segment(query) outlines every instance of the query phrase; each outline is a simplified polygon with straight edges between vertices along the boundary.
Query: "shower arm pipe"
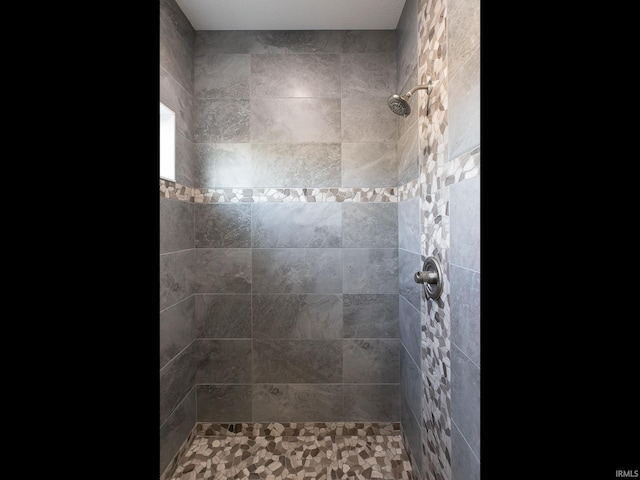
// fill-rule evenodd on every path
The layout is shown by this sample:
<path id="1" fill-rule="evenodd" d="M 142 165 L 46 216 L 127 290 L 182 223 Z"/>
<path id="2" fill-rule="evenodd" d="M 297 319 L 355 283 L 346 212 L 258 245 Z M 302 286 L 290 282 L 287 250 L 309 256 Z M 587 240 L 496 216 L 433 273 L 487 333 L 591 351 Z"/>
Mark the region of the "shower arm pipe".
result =
<path id="1" fill-rule="evenodd" d="M 430 94 L 433 88 L 432 81 L 433 80 L 429 80 L 427 84 L 421 84 L 414 87 L 409 91 L 402 96 L 405 100 L 409 99 L 415 91 L 419 90 L 420 89 L 428 89 L 427 94 Z"/>

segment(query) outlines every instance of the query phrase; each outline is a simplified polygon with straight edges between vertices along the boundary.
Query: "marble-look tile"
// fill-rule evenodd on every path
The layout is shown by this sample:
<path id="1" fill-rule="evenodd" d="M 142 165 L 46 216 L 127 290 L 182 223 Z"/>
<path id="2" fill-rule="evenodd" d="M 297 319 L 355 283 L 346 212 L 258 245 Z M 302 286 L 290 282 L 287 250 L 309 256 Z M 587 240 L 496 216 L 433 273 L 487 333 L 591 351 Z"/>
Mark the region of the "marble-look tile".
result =
<path id="1" fill-rule="evenodd" d="M 342 32 L 338 30 L 276 30 L 268 31 L 264 30 L 255 32 L 251 46 L 251 53 L 339 53 L 341 48 L 342 40 Z"/>
<path id="2" fill-rule="evenodd" d="M 252 385 L 197 385 L 197 422 L 249 422 L 252 418 Z"/>
<path id="3" fill-rule="evenodd" d="M 366 98 L 387 97 L 396 91 L 396 73 L 395 52 L 384 52 L 382 53 L 363 53 L 343 54 L 341 68 L 341 93 L 343 98 Z"/>
<path id="4" fill-rule="evenodd" d="M 343 337 L 343 319 L 342 296 L 338 294 L 329 294 L 269 295 L 257 294 L 253 297 L 252 339 L 266 339 L 270 338 L 289 339 L 338 339 Z"/>
<path id="5" fill-rule="evenodd" d="M 404 184 L 419 177 L 419 161 L 418 122 L 414 122 L 407 131 L 398 141 L 398 180 L 399 184 Z"/>
<path id="6" fill-rule="evenodd" d="M 398 294 L 343 294 L 343 308 L 344 338 L 397 338 L 399 334 L 398 309 Z"/>
<path id="7" fill-rule="evenodd" d="M 448 33 L 447 45 L 448 47 L 448 73 L 453 76 L 461 67 L 480 47 L 480 0 L 452 0 L 447 3 Z"/>
<path id="8" fill-rule="evenodd" d="M 341 105 L 341 116 L 336 123 L 342 127 L 342 140 L 346 142 L 391 142 L 397 140 L 397 117 L 389 108 L 385 97 L 378 98 L 343 98 Z"/>
<path id="9" fill-rule="evenodd" d="M 175 0 L 160 0 L 160 12 L 165 15 L 172 25 L 178 35 L 183 38 L 184 42 L 192 48 L 195 38 L 195 31 L 190 22 L 180 7 Z"/>
<path id="10" fill-rule="evenodd" d="M 342 293 L 343 281 L 342 249 L 334 248 L 270 248 L 268 249 L 253 249 L 252 258 L 252 293 Z"/>
<path id="11" fill-rule="evenodd" d="M 341 47 L 342 53 L 356 53 L 379 52 L 396 52 L 397 44 L 397 39 L 396 30 L 347 30 L 343 32 Z"/>
<path id="12" fill-rule="evenodd" d="M 197 328 L 197 334 L 199 338 L 251 338 L 251 307 L 252 297 L 247 294 L 200 294 L 195 296 L 195 324 Z"/>
<path id="13" fill-rule="evenodd" d="M 251 148 L 252 168 L 251 166 L 252 177 L 251 184 L 255 187 L 283 188 L 292 187 L 333 187 L 341 185 L 341 143 L 284 143 L 268 144 L 252 143 Z"/>
<path id="14" fill-rule="evenodd" d="M 455 265 L 479 272 L 480 266 L 480 176 L 476 177 L 450 185 L 450 237 L 450 262 Z"/>
<path id="15" fill-rule="evenodd" d="M 416 66 L 418 62 L 419 37 L 418 34 L 418 9 L 417 0 L 406 0 L 404 7 L 396 28 L 398 40 L 397 80 L 399 85 L 404 84 L 407 78 Z"/>
<path id="16" fill-rule="evenodd" d="M 422 376 L 420 367 L 412 359 L 404 345 L 400 345 L 400 395 L 405 403 L 410 409 L 413 417 L 420 417 L 422 410 Z"/>
<path id="17" fill-rule="evenodd" d="M 340 70 L 341 60 L 339 54 L 306 54 L 255 54 L 251 56 L 251 98 L 266 97 L 313 97 L 340 98 L 340 87 L 341 83 Z"/>
<path id="18" fill-rule="evenodd" d="M 180 447 L 187 439 L 194 426 L 196 419 L 196 397 L 195 388 L 192 388 L 179 405 L 175 408 L 171 414 L 160 428 L 159 457 L 159 469 L 160 473 L 164 472 Z"/>
<path id="19" fill-rule="evenodd" d="M 471 450 L 454 422 L 452 422 L 451 442 L 452 450 L 452 457 L 451 466 L 453 479 L 480 480 L 480 463 Z"/>
<path id="20" fill-rule="evenodd" d="M 160 63 L 182 87 L 189 93 L 193 93 L 193 38 L 194 32 L 192 28 L 190 32 L 185 28 L 176 28 L 173 12 L 161 6 L 159 18 L 160 22 Z"/>
<path id="21" fill-rule="evenodd" d="M 476 365 L 481 366 L 480 361 L 480 273 L 462 268 L 450 263 L 449 265 L 450 285 L 451 320 L 451 341 L 465 353 Z"/>
<path id="22" fill-rule="evenodd" d="M 252 280 L 252 253 L 250 249 L 242 248 L 216 248 L 212 249 L 194 249 L 194 293 L 250 293 Z"/>
<path id="23" fill-rule="evenodd" d="M 194 186 L 198 188 L 233 187 L 251 187 L 251 168 L 252 158 L 251 143 L 231 143 L 217 144 L 194 144 Z"/>
<path id="24" fill-rule="evenodd" d="M 414 253 L 403 250 L 398 250 L 398 274 L 399 294 L 412 304 L 414 308 L 420 310 L 420 302 L 423 295 L 423 285 L 415 282 L 415 273 L 421 271 L 424 263 L 419 254 Z"/>
<path id="25" fill-rule="evenodd" d="M 343 344 L 344 378 L 344 383 L 400 383 L 400 343 L 398 339 L 345 339 Z"/>
<path id="26" fill-rule="evenodd" d="M 479 48 L 448 81 L 449 88 L 448 95 L 449 141 L 448 147 L 449 159 L 454 159 L 478 146 L 480 142 L 480 53 Z"/>
<path id="27" fill-rule="evenodd" d="M 194 321 L 195 298 L 193 295 L 160 313 L 160 325 L 159 329 L 160 351 L 160 369 L 164 366 L 193 341 L 196 337 L 196 327 Z"/>
<path id="28" fill-rule="evenodd" d="M 342 340 L 309 340 L 271 339 L 265 340 L 253 339 L 253 383 L 342 383 Z"/>
<path id="29" fill-rule="evenodd" d="M 247 204 L 194 204 L 195 214 L 195 248 L 246 248 L 251 246 L 251 205 Z"/>
<path id="30" fill-rule="evenodd" d="M 193 138 L 196 143 L 245 143 L 250 141 L 250 120 L 252 107 L 248 99 L 204 99 L 194 98 L 194 107 Z"/>
<path id="31" fill-rule="evenodd" d="M 226 31 L 213 31 L 199 30 L 195 32 L 194 47 L 194 56 L 200 56 L 210 54 L 223 53 L 234 54 L 251 53 L 251 47 L 253 40 L 254 32 L 250 31 L 236 31 L 232 30 Z"/>
<path id="32" fill-rule="evenodd" d="M 195 56 L 194 61 L 194 96 L 198 98 L 237 99 L 249 99 L 251 95 L 250 85 L 251 69 L 251 54 L 219 54 L 207 53 Z"/>
<path id="33" fill-rule="evenodd" d="M 160 66 L 160 90 L 159 94 L 161 102 L 175 113 L 176 125 L 176 134 L 179 134 L 189 140 L 194 140 L 192 132 L 194 112 L 194 101 L 192 95 L 182 86 L 165 70 L 163 66 Z"/>
<path id="34" fill-rule="evenodd" d="M 398 238 L 399 248 L 406 250 L 410 252 L 420 254 L 420 236 L 421 232 L 420 215 L 420 197 L 415 197 L 405 201 L 398 202 Z"/>
<path id="35" fill-rule="evenodd" d="M 381 421 L 379 422 L 391 421 L 395 422 L 400 420 L 400 404 L 399 385 L 352 385 L 344 384 L 344 402 L 345 408 L 344 417 L 353 421 Z"/>
<path id="36" fill-rule="evenodd" d="M 188 347 L 183 350 L 161 369 L 159 374 L 160 396 L 159 394 L 160 412 L 159 424 L 162 425 L 193 387 L 196 380 L 196 363 L 194 341 Z"/>
<path id="37" fill-rule="evenodd" d="M 324 385 L 266 384 L 266 385 L 253 385 L 253 420 L 262 422 L 280 421 L 283 417 L 295 422 L 314 421 L 332 422 L 344 419 L 343 402 L 343 385 Z"/>
<path id="38" fill-rule="evenodd" d="M 195 184 L 193 168 L 195 153 L 195 146 L 193 142 L 179 133 L 175 135 L 175 167 L 176 183 L 183 185 L 191 186 Z"/>
<path id="39" fill-rule="evenodd" d="M 259 248 L 297 247 L 302 248 L 342 247 L 342 205 L 338 203 L 278 203 L 270 202 L 251 205 L 251 246 Z"/>
<path id="40" fill-rule="evenodd" d="M 404 345 L 416 365 L 420 365 L 421 361 L 420 344 L 421 346 L 421 321 L 420 310 L 415 308 L 405 297 L 400 296 L 399 301 L 399 320 L 400 340 Z"/>
<path id="41" fill-rule="evenodd" d="M 160 254 L 165 253 L 194 248 L 194 239 L 193 230 L 194 226 L 193 205 L 189 203 L 173 199 L 168 199 L 160 197 L 159 211 L 160 221 Z"/>
<path id="42" fill-rule="evenodd" d="M 456 424 L 477 458 L 480 458 L 480 368 L 472 362 L 453 344 L 451 350 L 451 420 Z"/>
<path id="43" fill-rule="evenodd" d="M 160 311 L 165 309 L 190 296 L 193 292 L 193 273 L 192 269 L 193 255 L 193 250 L 183 250 L 181 251 L 160 255 L 160 279 L 159 283 L 160 289 Z"/>
<path id="44" fill-rule="evenodd" d="M 342 205 L 343 211 L 343 247 L 348 248 L 352 247 L 391 248 L 398 248 L 398 204 L 394 203 L 346 203 Z"/>
<path id="45" fill-rule="evenodd" d="M 390 142 L 342 143 L 342 183 L 343 187 L 370 186 L 398 186 L 398 163 L 397 144 L 394 140 Z"/>
<path id="46" fill-rule="evenodd" d="M 197 368 L 195 378 L 196 383 L 200 384 L 207 383 L 233 383 L 238 384 L 251 382 L 251 367 L 252 345 L 251 340 L 222 339 L 198 339 L 197 344 Z"/>
<path id="47" fill-rule="evenodd" d="M 251 142 L 260 142 L 281 143 L 290 142 L 297 143 L 312 142 L 317 143 L 321 142 L 328 143 L 341 142 L 341 100 L 337 98 L 255 98 L 251 100 L 250 125 L 250 136 Z M 196 135 L 198 131 L 196 122 Z"/>
<path id="48" fill-rule="evenodd" d="M 383 293 L 398 293 L 398 250 L 393 248 L 350 248 L 343 251 L 344 262 L 344 278 L 343 293 L 363 293 L 368 294 Z"/>

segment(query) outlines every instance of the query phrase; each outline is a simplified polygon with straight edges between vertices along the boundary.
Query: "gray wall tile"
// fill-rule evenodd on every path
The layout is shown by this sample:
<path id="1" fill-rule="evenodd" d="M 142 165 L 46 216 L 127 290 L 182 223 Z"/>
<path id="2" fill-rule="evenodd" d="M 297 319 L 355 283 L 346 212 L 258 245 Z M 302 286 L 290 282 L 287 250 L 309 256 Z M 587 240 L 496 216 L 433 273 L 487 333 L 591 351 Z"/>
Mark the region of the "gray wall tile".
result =
<path id="1" fill-rule="evenodd" d="M 160 216 L 160 254 L 164 253 L 194 248 L 194 238 L 193 231 L 194 227 L 193 206 L 192 204 L 178 200 L 160 197 L 160 204 L 159 208 Z"/>
<path id="2" fill-rule="evenodd" d="M 456 345 L 451 345 L 451 419 L 458 427 L 476 456 L 480 459 L 480 369 L 469 360 Z"/>
<path id="3" fill-rule="evenodd" d="M 168 8 L 169 2 L 161 2 L 160 14 L 159 18 L 160 22 L 160 63 L 184 89 L 190 93 L 193 93 L 193 44 L 195 32 L 184 15 L 179 8 Z"/>
<path id="4" fill-rule="evenodd" d="M 180 7 L 175 0 L 160 0 L 160 12 L 167 16 L 178 35 L 192 48 L 195 37 L 195 32 L 190 22 L 185 15 Z"/>
<path id="5" fill-rule="evenodd" d="M 448 71 L 450 75 L 455 75 L 459 69 L 480 47 L 480 0 L 453 0 L 447 3 L 447 33 L 448 37 L 447 46 Z"/>
<path id="6" fill-rule="evenodd" d="M 409 126 L 406 132 L 398 139 L 398 155 L 399 159 L 398 182 L 401 185 L 419 177 L 419 143 L 418 122 L 416 121 Z"/>
<path id="7" fill-rule="evenodd" d="M 251 243 L 251 204 L 231 204 L 222 203 L 218 204 L 194 204 L 195 214 L 195 248 L 238 248 L 249 247 Z"/>
<path id="8" fill-rule="evenodd" d="M 359 187 L 363 186 L 382 187 L 397 186 L 398 168 L 397 144 L 394 140 L 390 142 L 346 143 L 342 143 L 342 166 L 343 172 L 342 187 Z"/>
<path id="9" fill-rule="evenodd" d="M 419 254 L 409 252 L 405 250 L 398 250 L 399 276 L 398 280 L 399 284 L 399 294 L 412 304 L 414 308 L 420 310 L 420 301 L 423 290 L 423 286 L 415 282 L 415 273 L 422 270 L 423 262 Z"/>
<path id="10" fill-rule="evenodd" d="M 341 147 L 339 143 L 279 143 L 269 144 L 252 143 L 251 147 L 252 153 L 252 187 L 284 188 L 291 187 L 333 187 L 341 185 Z"/>
<path id="11" fill-rule="evenodd" d="M 345 30 L 342 35 L 341 52 L 346 53 L 386 52 L 395 52 L 397 47 L 397 41 L 396 30 Z"/>
<path id="12" fill-rule="evenodd" d="M 420 364 L 416 364 L 405 347 L 401 344 L 400 351 L 400 367 L 401 371 L 400 384 L 400 394 L 406 406 L 411 409 L 412 416 L 418 418 L 422 415 L 422 374 Z"/>
<path id="13" fill-rule="evenodd" d="M 241 422 L 252 422 L 252 385 L 197 385 L 197 422 L 214 422 L 218 423 Z"/>
<path id="14" fill-rule="evenodd" d="M 400 138 L 412 127 L 418 122 L 418 116 L 414 113 L 406 117 L 398 116 L 398 138 Z M 418 77 L 418 67 L 416 66 L 408 77 L 403 85 L 399 85 L 395 93 L 402 95 L 406 93 L 419 84 Z M 409 98 L 408 102 L 412 112 L 419 112 L 419 103 L 420 95 L 423 90 L 418 90 Z M 418 134 L 418 130 L 415 130 L 415 134 Z"/>
<path id="15" fill-rule="evenodd" d="M 340 127 L 340 99 L 336 98 L 253 98 L 251 102 L 251 142 L 270 142 L 274 143 L 293 142 L 340 142 L 341 138 Z"/>
<path id="16" fill-rule="evenodd" d="M 451 340 L 458 347 L 475 363 L 480 367 L 480 273 L 459 267 L 450 264 L 449 270 L 450 280 Z"/>
<path id="17" fill-rule="evenodd" d="M 344 332 L 344 338 L 397 338 L 399 334 L 398 311 L 398 294 L 343 294 Z"/>
<path id="18" fill-rule="evenodd" d="M 452 422 L 451 435 L 452 463 L 451 467 L 453 480 L 480 480 L 480 463 L 474 455 L 454 422 Z"/>
<path id="19" fill-rule="evenodd" d="M 176 133 L 175 138 L 175 173 L 176 177 L 175 181 L 181 185 L 186 186 L 194 186 L 195 182 L 194 170 L 195 146 L 193 142 L 180 133 Z"/>
<path id="20" fill-rule="evenodd" d="M 251 187 L 251 166 L 252 156 L 251 145 L 247 143 L 231 143 L 217 144 L 194 144 L 194 175 L 196 188 L 235 187 Z"/>
<path id="21" fill-rule="evenodd" d="M 245 294 L 200 294 L 194 296 L 195 310 L 195 322 L 199 338 L 251 338 L 251 295 Z"/>
<path id="22" fill-rule="evenodd" d="M 224 54 L 206 53 L 194 57 L 194 96 L 198 98 L 237 99 L 250 99 L 251 58 L 250 54 Z"/>
<path id="23" fill-rule="evenodd" d="M 343 246 L 347 248 L 352 247 L 397 248 L 398 244 L 398 214 L 397 203 L 343 203 Z"/>
<path id="24" fill-rule="evenodd" d="M 251 46 L 253 42 L 254 32 L 250 31 L 202 31 L 200 30 L 195 32 L 194 47 L 194 56 L 200 56 L 212 53 L 230 53 L 234 54 L 247 53 L 251 53 Z"/>
<path id="25" fill-rule="evenodd" d="M 251 97 L 280 97 L 284 98 L 299 97 L 315 97 L 340 98 L 340 87 L 341 83 L 340 70 L 340 54 L 306 54 L 255 54 L 251 56 Z"/>
<path id="26" fill-rule="evenodd" d="M 159 259 L 160 265 L 160 311 L 165 309 L 188 297 L 194 292 L 192 287 L 193 279 L 192 265 L 193 259 L 193 250 L 184 250 L 160 255 Z"/>
<path id="27" fill-rule="evenodd" d="M 418 62 L 418 4 L 417 0 L 406 0 L 403 10 L 397 25 L 398 47 L 397 74 L 398 85 L 403 85 L 410 74 L 416 66 Z"/>
<path id="28" fill-rule="evenodd" d="M 367 99 L 357 98 L 342 98 L 341 120 L 342 124 L 342 139 L 346 142 L 374 142 L 397 141 L 397 116 L 391 112 L 385 98 L 371 98 Z M 339 107 L 337 112 L 341 113 Z M 340 124 L 340 118 L 337 123 Z"/>
<path id="29" fill-rule="evenodd" d="M 341 339 L 343 335 L 343 317 L 342 296 L 338 294 L 307 294 L 291 295 L 283 294 L 269 295 L 259 294 L 253 296 L 252 339 L 266 339 L 270 338 L 283 339 Z"/>
<path id="30" fill-rule="evenodd" d="M 251 53 L 339 53 L 341 48 L 342 40 L 342 32 L 338 30 L 307 30 L 301 31 L 287 30 L 283 31 L 277 30 L 272 31 L 256 31 L 252 39 Z"/>
<path id="31" fill-rule="evenodd" d="M 399 385 L 350 385 L 344 384 L 344 418 L 350 421 L 379 422 L 398 422 L 400 419 L 400 404 Z"/>
<path id="32" fill-rule="evenodd" d="M 271 203 L 252 204 L 252 223 L 251 228 L 252 236 L 251 243 L 253 247 L 263 248 L 294 247 L 305 248 L 338 247 L 342 246 L 342 203 Z"/>
<path id="33" fill-rule="evenodd" d="M 449 132 L 449 158 L 454 159 L 480 145 L 480 53 L 479 48 L 464 64 L 448 82 L 449 90 L 448 106 Z"/>
<path id="34" fill-rule="evenodd" d="M 344 378 L 344 383 L 400 383 L 400 344 L 398 339 L 345 339 L 343 344 Z"/>
<path id="35" fill-rule="evenodd" d="M 420 310 L 416 308 L 405 298 L 400 295 L 399 302 L 399 321 L 400 339 L 404 346 L 407 350 L 416 365 L 421 365 L 421 319 Z"/>
<path id="36" fill-rule="evenodd" d="M 194 112 L 194 103 L 192 95 L 182 86 L 160 65 L 160 101 L 175 113 L 176 127 L 176 133 L 181 135 L 190 141 L 194 139 L 192 132 Z"/>
<path id="37" fill-rule="evenodd" d="M 253 293 L 342 293 L 343 275 L 342 261 L 343 253 L 342 249 L 332 248 L 274 248 L 272 249 L 253 249 L 252 258 L 252 279 Z"/>
<path id="38" fill-rule="evenodd" d="M 344 250 L 344 284 L 343 289 L 344 293 L 398 293 L 398 250 L 391 248 L 351 248 Z"/>
<path id="39" fill-rule="evenodd" d="M 171 414 L 160 428 L 159 469 L 161 474 L 163 473 L 178 450 L 186 440 L 189 434 L 195 425 L 196 421 L 196 397 L 195 388 L 192 388 L 182 401 Z"/>
<path id="40" fill-rule="evenodd" d="M 479 272 L 480 268 L 480 177 L 476 176 L 470 179 L 450 185 L 450 263 Z"/>
<path id="41" fill-rule="evenodd" d="M 175 357 L 160 370 L 159 380 L 160 382 L 160 425 L 162 425 L 193 387 L 195 383 L 196 373 L 196 360 L 194 346 L 195 342 L 191 344 Z"/>
<path id="42" fill-rule="evenodd" d="M 160 313 L 160 319 L 159 335 L 160 345 L 160 362 L 159 369 L 164 366 L 195 339 L 197 334 L 196 327 L 194 321 L 194 310 L 195 298 L 193 295 Z"/>
<path id="43" fill-rule="evenodd" d="M 194 258 L 194 293 L 250 293 L 252 280 L 252 253 L 250 249 L 240 248 L 217 248 L 213 249 L 195 249 L 193 254 Z"/>
<path id="44" fill-rule="evenodd" d="M 421 239 L 420 216 L 420 197 L 415 197 L 408 200 L 401 201 L 397 203 L 398 213 L 398 240 L 399 248 L 406 250 L 410 252 L 420 254 L 421 250 L 420 237 Z"/>
<path id="45" fill-rule="evenodd" d="M 271 339 L 267 340 L 253 339 L 253 383 L 342 383 L 342 340 L 283 340 Z"/>
<path id="46" fill-rule="evenodd" d="M 341 89 L 343 98 L 385 98 L 395 92 L 396 82 L 395 52 L 374 53 L 355 53 L 342 55 L 341 74 Z"/>
<path id="47" fill-rule="evenodd" d="M 197 384 L 208 383 L 234 383 L 238 384 L 251 382 L 251 367 L 252 345 L 251 340 L 220 339 L 198 339 L 197 344 L 197 367 L 195 379 Z"/>
<path id="48" fill-rule="evenodd" d="M 406 398 L 401 398 L 401 426 L 404 433 L 405 445 L 412 459 L 412 467 L 419 470 L 413 473 L 420 479 L 426 478 L 422 460 L 423 456 L 422 451 L 422 431 L 418 422 L 406 403 Z"/>
<path id="49" fill-rule="evenodd" d="M 282 418 L 286 418 L 293 422 L 344 421 L 343 400 L 343 385 L 286 385 L 282 384 L 270 385 L 253 385 L 253 421 L 260 422 L 282 421 Z"/>
<path id="50" fill-rule="evenodd" d="M 193 140 L 198 143 L 240 143 L 249 142 L 250 136 L 250 117 L 252 108 L 249 100 L 241 99 L 208 99 L 194 98 Z"/>

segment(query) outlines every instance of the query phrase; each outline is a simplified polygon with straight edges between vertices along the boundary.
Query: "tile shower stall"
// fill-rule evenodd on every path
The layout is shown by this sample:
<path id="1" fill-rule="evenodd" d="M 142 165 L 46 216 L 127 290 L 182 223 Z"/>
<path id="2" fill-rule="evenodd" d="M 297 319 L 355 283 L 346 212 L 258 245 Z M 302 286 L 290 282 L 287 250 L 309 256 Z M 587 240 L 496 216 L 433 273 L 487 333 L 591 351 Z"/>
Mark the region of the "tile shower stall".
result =
<path id="1" fill-rule="evenodd" d="M 193 479 L 211 476 L 181 467 L 179 460 L 200 442 L 221 445 L 236 437 L 237 451 L 273 437 L 305 443 L 304 434 L 312 434 L 315 454 L 335 450 L 350 437 L 354 478 L 476 479 L 480 477 L 479 218 L 479 2 L 470 0 L 429 1 L 407 0 L 397 29 L 380 31 L 195 31 L 174 0 L 160 0 L 160 101 L 176 113 L 176 181 L 160 180 L 160 478 L 171 478 L 178 468 Z M 444 292 L 439 300 L 428 300 L 413 278 L 427 256 L 437 256 L 443 268 Z M 433 93 L 413 95 L 411 116 L 399 117 L 389 110 L 386 99 L 430 78 L 436 80 Z M 366 460 L 378 441 L 390 451 L 366 474 Z M 236 478 L 244 478 L 239 456 L 230 462 Z M 269 478 L 263 470 L 245 478 Z M 326 438 L 334 442 L 319 449 L 318 442 Z"/>

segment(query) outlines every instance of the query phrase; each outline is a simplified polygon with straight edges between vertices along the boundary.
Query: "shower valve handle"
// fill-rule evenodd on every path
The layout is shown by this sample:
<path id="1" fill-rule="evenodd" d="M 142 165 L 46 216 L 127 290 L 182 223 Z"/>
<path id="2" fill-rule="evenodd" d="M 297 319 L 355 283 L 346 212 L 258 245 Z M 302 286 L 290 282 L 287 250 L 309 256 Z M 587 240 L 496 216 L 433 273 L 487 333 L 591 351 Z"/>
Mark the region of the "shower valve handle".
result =
<path id="1" fill-rule="evenodd" d="M 415 273 L 414 279 L 416 283 L 425 284 L 423 283 L 432 284 L 436 284 L 438 281 L 438 273 L 431 271 L 421 271 Z"/>
<path id="2" fill-rule="evenodd" d="M 430 256 L 424 262 L 422 271 L 416 272 L 414 276 L 414 281 L 417 283 L 422 284 L 427 299 L 438 299 L 442 293 L 443 285 L 443 273 L 439 262 L 436 257 Z"/>

